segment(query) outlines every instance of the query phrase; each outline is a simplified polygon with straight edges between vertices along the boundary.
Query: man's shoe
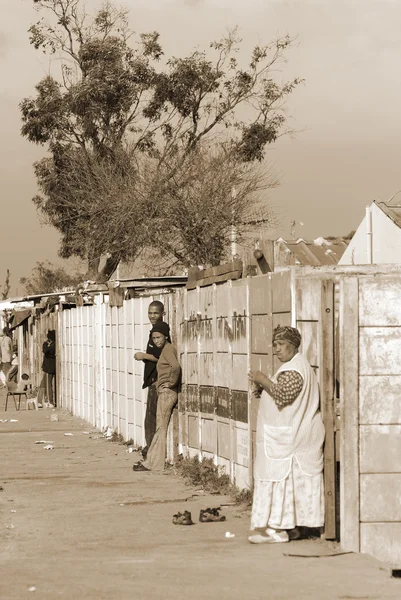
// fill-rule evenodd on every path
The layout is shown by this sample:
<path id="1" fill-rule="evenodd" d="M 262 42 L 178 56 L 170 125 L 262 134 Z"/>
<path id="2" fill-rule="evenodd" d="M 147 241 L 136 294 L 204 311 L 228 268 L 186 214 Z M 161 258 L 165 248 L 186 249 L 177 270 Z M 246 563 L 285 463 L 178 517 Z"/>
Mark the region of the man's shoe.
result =
<path id="1" fill-rule="evenodd" d="M 179 524 L 179 523 L 183 516 L 181 512 L 176 513 L 178 514 L 173 515 L 173 519 L 172 520 L 173 524 Z"/>
<path id="2" fill-rule="evenodd" d="M 179 513 L 176 515 L 174 515 L 173 522 L 174 524 L 181 525 L 192 525 L 194 524 L 192 520 L 191 513 L 188 511 L 184 511 L 184 513 L 183 514 Z"/>
<path id="3" fill-rule="evenodd" d="M 149 471 L 142 463 L 138 463 L 133 465 L 133 471 L 139 472 L 137 471 L 142 471 L 144 472 Z"/>
<path id="4" fill-rule="evenodd" d="M 173 524 L 182 525 L 192 525 L 194 524 L 192 520 L 191 513 L 188 511 L 184 511 L 184 513 L 179 512 L 175 515 L 173 515 L 173 519 L 172 520 Z"/>
<path id="5" fill-rule="evenodd" d="M 219 511 L 219 509 L 215 508 L 209 509 L 211 508 L 208 508 L 204 510 L 200 509 L 199 521 L 202 522 L 221 522 L 226 520 L 226 516 L 220 516 Z"/>

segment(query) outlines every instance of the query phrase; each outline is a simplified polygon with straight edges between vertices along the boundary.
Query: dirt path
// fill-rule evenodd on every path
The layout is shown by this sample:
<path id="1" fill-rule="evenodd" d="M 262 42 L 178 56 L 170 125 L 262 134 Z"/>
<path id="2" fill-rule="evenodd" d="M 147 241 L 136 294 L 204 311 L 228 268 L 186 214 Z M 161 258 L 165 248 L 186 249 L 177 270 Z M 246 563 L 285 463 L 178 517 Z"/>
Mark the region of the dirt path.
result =
<path id="1" fill-rule="evenodd" d="M 91 426 L 60 411 L 58 422 L 50 422 L 50 411 L 1 410 L 0 434 L 1 459 L 0 484 L 1 569 L 0 600 L 18 600 L 35 597 L 41 600 L 70 599 L 118 600 L 133 599 L 251 599 L 397 599 L 401 597 L 401 581 L 391 579 L 378 562 L 362 555 L 315 558 L 286 557 L 285 553 L 312 554 L 329 554 L 333 551 L 327 543 L 302 541 L 272 546 L 252 546 L 247 541 L 249 515 L 233 507 L 226 507 L 227 523 L 197 524 L 191 527 L 175 526 L 171 523 L 172 514 L 189 509 L 197 522 L 200 508 L 219 505 L 223 498 L 214 496 L 191 496 L 196 492 L 174 476 L 132 472 L 135 455 L 127 453 L 124 446 L 109 442 L 92 430 Z M 46 450 L 33 442 L 40 440 L 52 441 L 55 450 Z M 227 529 L 235 533 L 235 538 L 225 539 Z"/>

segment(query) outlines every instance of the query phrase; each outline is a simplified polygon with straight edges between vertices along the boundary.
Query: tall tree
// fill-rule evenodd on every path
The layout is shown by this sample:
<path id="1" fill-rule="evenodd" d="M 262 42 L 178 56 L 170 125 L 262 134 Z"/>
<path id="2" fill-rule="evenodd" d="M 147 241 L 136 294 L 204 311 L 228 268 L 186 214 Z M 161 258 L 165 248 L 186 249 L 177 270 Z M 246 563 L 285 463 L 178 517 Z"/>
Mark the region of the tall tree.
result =
<path id="1" fill-rule="evenodd" d="M 183 179 L 179 175 L 200 147 L 202 152 L 220 148 L 229 163 L 250 164 L 263 159 L 266 146 L 286 131 L 283 103 L 298 83 L 298 79 L 279 85 L 273 76 L 291 43 L 289 36 L 254 48 L 246 66 L 241 66 L 238 56 L 239 41 L 234 31 L 210 46 L 211 59 L 203 52 L 195 51 L 186 57 L 165 59 L 157 32 L 143 34 L 135 41 L 128 24 L 127 13 L 108 2 L 91 20 L 81 0 L 33 0 L 39 14 L 46 15 L 30 28 L 30 40 L 34 47 L 61 57 L 61 77 L 47 76 L 36 85 L 36 97 L 21 102 L 22 134 L 32 142 L 46 146 L 49 156 L 35 164 L 35 170 L 40 192 L 34 199 L 40 213 L 62 233 L 60 253 L 64 258 L 75 255 L 88 259 L 90 277 L 98 270 L 100 254 L 110 256 L 99 279 L 108 277 L 120 260 L 135 259 L 147 245 L 148 239 L 143 233 L 150 219 L 159 220 L 174 213 L 165 209 L 163 198 L 179 202 L 183 192 Z M 109 189 L 105 188 L 102 177 L 106 172 L 113 182 Z M 72 163 L 80 174 L 71 175 Z M 83 190 L 92 190 L 88 197 Z M 154 175 L 149 184 L 149 173 Z"/>

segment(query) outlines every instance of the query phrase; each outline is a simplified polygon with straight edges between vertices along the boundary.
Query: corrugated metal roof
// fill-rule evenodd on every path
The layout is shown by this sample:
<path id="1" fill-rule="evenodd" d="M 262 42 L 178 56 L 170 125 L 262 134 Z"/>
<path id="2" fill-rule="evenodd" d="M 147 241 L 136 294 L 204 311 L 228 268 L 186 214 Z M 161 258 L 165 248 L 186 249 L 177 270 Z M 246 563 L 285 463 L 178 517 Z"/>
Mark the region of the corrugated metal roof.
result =
<path id="1" fill-rule="evenodd" d="M 10 301 L 14 303 L 18 303 L 22 300 L 23 301 L 32 301 L 39 300 L 43 298 L 51 298 L 61 296 L 73 295 L 75 294 L 75 290 L 66 290 L 68 291 L 46 293 L 27 295 L 25 296 L 20 299 L 14 299 Z"/>
<path id="2" fill-rule="evenodd" d="M 342 237 L 328 240 L 321 237 L 314 240 L 305 240 L 301 238 L 297 240 L 284 240 L 281 238 L 274 243 L 280 247 L 280 251 L 291 253 L 293 260 L 287 260 L 285 264 L 296 264 L 304 266 L 308 265 L 315 266 L 323 266 L 337 264 L 345 251 L 349 242 Z M 281 266 L 279 263 L 277 266 Z"/>
<path id="3" fill-rule="evenodd" d="M 159 276 L 154 277 L 122 278 L 117 280 L 112 278 L 107 282 L 103 284 L 89 283 L 79 286 L 84 293 L 109 293 L 109 287 L 136 288 L 146 288 L 155 289 L 172 287 L 177 286 L 182 287 L 186 285 L 188 278 L 187 276 Z M 29 301 L 35 302 L 45 298 L 75 296 L 76 290 L 73 289 L 56 292 L 44 293 L 38 294 L 26 295 L 19 298 L 14 298 L 7 301 L 12 305 L 19 304 Z M 119 285 L 115 286 L 116 282 Z M 0 305 L 0 310 L 3 308 Z"/>
<path id="4" fill-rule="evenodd" d="M 380 202 L 374 201 L 374 202 L 396 225 L 401 228 L 401 205 L 389 205 L 384 202 Z"/>
<path id="5" fill-rule="evenodd" d="M 161 287 L 166 288 L 176 286 L 180 287 L 185 286 L 189 278 L 185 275 L 186 276 L 163 276 L 132 278 L 122 278 L 118 279 L 119 285 L 125 288 L 159 288 Z M 110 284 L 113 285 L 114 280 L 110 280 Z"/>

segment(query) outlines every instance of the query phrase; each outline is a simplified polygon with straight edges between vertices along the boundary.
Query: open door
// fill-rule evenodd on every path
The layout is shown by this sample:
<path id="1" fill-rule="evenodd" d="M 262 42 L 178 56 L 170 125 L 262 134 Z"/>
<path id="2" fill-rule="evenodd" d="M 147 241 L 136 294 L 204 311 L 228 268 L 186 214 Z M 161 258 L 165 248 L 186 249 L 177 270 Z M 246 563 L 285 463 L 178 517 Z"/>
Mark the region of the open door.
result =
<path id="1" fill-rule="evenodd" d="M 295 317 L 296 325 L 302 336 L 302 342 L 301 351 L 305 354 L 319 379 L 322 415 L 326 432 L 324 451 L 325 512 L 325 539 L 337 539 L 337 515 L 338 509 L 336 501 L 337 489 L 336 436 L 335 363 L 335 309 L 334 282 L 329 279 L 323 279 L 316 276 L 304 277 L 296 278 L 295 285 L 296 300 L 295 307 Z"/>

